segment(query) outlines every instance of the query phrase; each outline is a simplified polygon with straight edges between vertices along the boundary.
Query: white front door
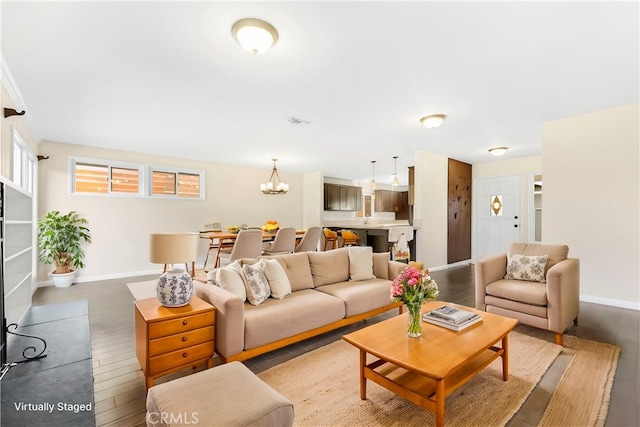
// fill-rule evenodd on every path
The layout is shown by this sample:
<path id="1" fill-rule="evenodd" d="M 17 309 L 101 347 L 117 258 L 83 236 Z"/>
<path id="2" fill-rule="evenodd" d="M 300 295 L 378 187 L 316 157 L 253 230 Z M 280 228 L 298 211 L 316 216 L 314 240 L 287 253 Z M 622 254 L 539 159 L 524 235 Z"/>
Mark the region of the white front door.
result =
<path id="1" fill-rule="evenodd" d="M 511 176 L 475 179 L 474 204 L 475 231 L 474 258 L 481 259 L 487 256 L 507 252 L 510 243 L 520 241 L 520 230 L 521 182 L 519 175 Z"/>

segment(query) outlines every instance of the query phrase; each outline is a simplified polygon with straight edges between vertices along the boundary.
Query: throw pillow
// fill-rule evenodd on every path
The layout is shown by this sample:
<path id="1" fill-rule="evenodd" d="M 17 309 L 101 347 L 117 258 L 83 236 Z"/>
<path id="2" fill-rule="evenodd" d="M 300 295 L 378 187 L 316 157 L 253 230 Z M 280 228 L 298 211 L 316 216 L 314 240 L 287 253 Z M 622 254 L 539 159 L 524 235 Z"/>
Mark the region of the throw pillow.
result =
<path id="1" fill-rule="evenodd" d="M 349 260 L 350 280 L 355 281 L 361 281 L 375 278 L 373 271 L 373 248 L 368 246 L 352 246 L 347 248 L 349 255 Z"/>
<path id="2" fill-rule="evenodd" d="M 244 282 L 248 301 L 252 305 L 256 306 L 266 300 L 270 295 L 270 291 L 269 284 L 265 275 L 259 265 L 242 265 L 242 274 L 244 278 Z"/>
<path id="3" fill-rule="evenodd" d="M 271 293 L 271 297 L 278 299 L 283 299 L 284 297 L 292 292 L 291 285 L 284 269 L 278 261 L 274 259 L 263 259 L 259 262 L 263 264 L 263 270 L 269 285 Z"/>
<path id="4" fill-rule="evenodd" d="M 228 267 L 219 268 L 216 273 L 215 282 L 218 286 L 228 291 L 242 299 L 243 303 L 247 298 L 244 282 L 240 272 L 231 266 L 226 266 Z"/>
<path id="5" fill-rule="evenodd" d="M 514 254 L 509 252 L 507 255 L 507 271 L 504 278 L 508 279 L 528 281 L 539 282 L 545 283 L 545 268 L 547 263 L 548 255 L 528 256 Z"/>

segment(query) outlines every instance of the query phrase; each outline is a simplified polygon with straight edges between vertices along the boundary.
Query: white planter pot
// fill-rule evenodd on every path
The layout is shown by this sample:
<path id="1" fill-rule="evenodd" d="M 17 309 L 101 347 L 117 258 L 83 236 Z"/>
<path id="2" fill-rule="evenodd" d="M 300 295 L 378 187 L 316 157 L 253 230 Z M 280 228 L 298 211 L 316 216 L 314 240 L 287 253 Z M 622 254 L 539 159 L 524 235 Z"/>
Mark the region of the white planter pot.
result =
<path id="1" fill-rule="evenodd" d="M 72 285 L 75 274 L 75 270 L 68 273 L 60 274 L 49 273 L 49 275 L 52 279 L 56 287 L 68 287 Z"/>

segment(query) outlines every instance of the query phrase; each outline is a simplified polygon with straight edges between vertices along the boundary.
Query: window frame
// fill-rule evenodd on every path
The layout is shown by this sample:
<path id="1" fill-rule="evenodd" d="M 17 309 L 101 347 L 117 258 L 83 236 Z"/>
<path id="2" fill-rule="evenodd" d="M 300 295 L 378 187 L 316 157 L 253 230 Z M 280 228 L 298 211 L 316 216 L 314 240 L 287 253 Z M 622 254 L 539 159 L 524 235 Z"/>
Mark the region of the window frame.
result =
<path id="1" fill-rule="evenodd" d="M 148 166 L 147 179 L 148 184 L 147 191 L 147 196 L 151 198 L 160 198 L 186 200 L 205 200 L 205 174 L 204 170 L 185 168 L 170 166 L 150 165 Z M 163 173 L 170 173 L 175 174 L 175 194 L 153 194 L 153 176 L 154 172 Z M 199 177 L 199 195 L 196 197 L 181 196 L 179 192 L 179 174 L 190 175 L 194 175 Z"/>
<path id="2" fill-rule="evenodd" d="M 144 197 L 145 193 L 144 170 L 144 165 L 138 163 L 117 161 L 73 156 L 69 156 L 69 193 L 72 195 L 91 196 L 114 197 L 130 197 L 137 198 Z M 103 193 L 97 192 L 90 192 L 76 191 L 76 166 L 78 163 L 83 164 L 92 164 L 98 166 L 103 166 L 107 168 L 108 173 L 107 192 Z M 110 183 L 111 172 L 113 168 L 129 169 L 138 171 L 138 192 L 124 192 L 112 191 L 112 187 Z"/>
<path id="3" fill-rule="evenodd" d="M 125 197 L 162 199 L 185 200 L 205 200 L 205 171 L 202 170 L 161 165 L 152 165 L 129 162 L 74 156 L 69 156 L 69 193 L 72 195 L 91 196 L 114 197 Z M 76 191 L 76 166 L 78 163 L 83 164 L 91 164 L 107 167 L 110 180 L 112 168 L 138 170 L 138 182 L 139 184 L 137 192 L 122 192 L 112 191 L 112 186 L 108 184 L 107 193 Z M 153 194 L 153 172 L 172 173 L 176 175 L 176 192 L 173 194 Z M 199 177 L 199 195 L 196 197 L 180 196 L 179 192 L 179 183 L 178 185 L 179 174 L 195 175 Z"/>
<path id="4" fill-rule="evenodd" d="M 14 126 L 12 134 L 12 151 L 13 149 L 11 164 L 11 178 L 14 183 L 30 194 L 34 194 L 36 177 L 37 163 L 36 157 L 24 140 L 16 128 Z"/>

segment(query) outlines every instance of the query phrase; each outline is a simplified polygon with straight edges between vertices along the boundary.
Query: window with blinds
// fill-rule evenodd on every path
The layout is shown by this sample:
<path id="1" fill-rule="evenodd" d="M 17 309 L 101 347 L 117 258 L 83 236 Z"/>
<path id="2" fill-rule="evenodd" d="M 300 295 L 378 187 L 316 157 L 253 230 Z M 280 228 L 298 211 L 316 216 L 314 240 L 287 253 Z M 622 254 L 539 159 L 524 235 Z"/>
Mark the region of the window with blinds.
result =
<path id="1" fill-rule="evenodd" d="M 158 170 L 152 170 L 152 195 L 174 195 L 181 197 L 199 198 L 201 195 L 201 175 L 196 173 L 174 172 L 169 172 Z"/>
<path id="2" fill-rule="evenodd" d="M 78 193 L 95 193 L 99 194 L 118 193 L 131 193 L 136 194 L 140 193 L 140 170 L 137 168 L 133 168 L 110 166 L 106 164 L 79 162 L 75 162 L 74 173 L 74 187 L 73 192 Z"/>
<path id="3" fill-rule="evenodd" d="M 71 158 L 72 194 L 90 194 L 147 197 L 189 198 L 204 198 L 203 186 L 204 172 L 121 162 L 114 162 L 95 159 Z"/>

